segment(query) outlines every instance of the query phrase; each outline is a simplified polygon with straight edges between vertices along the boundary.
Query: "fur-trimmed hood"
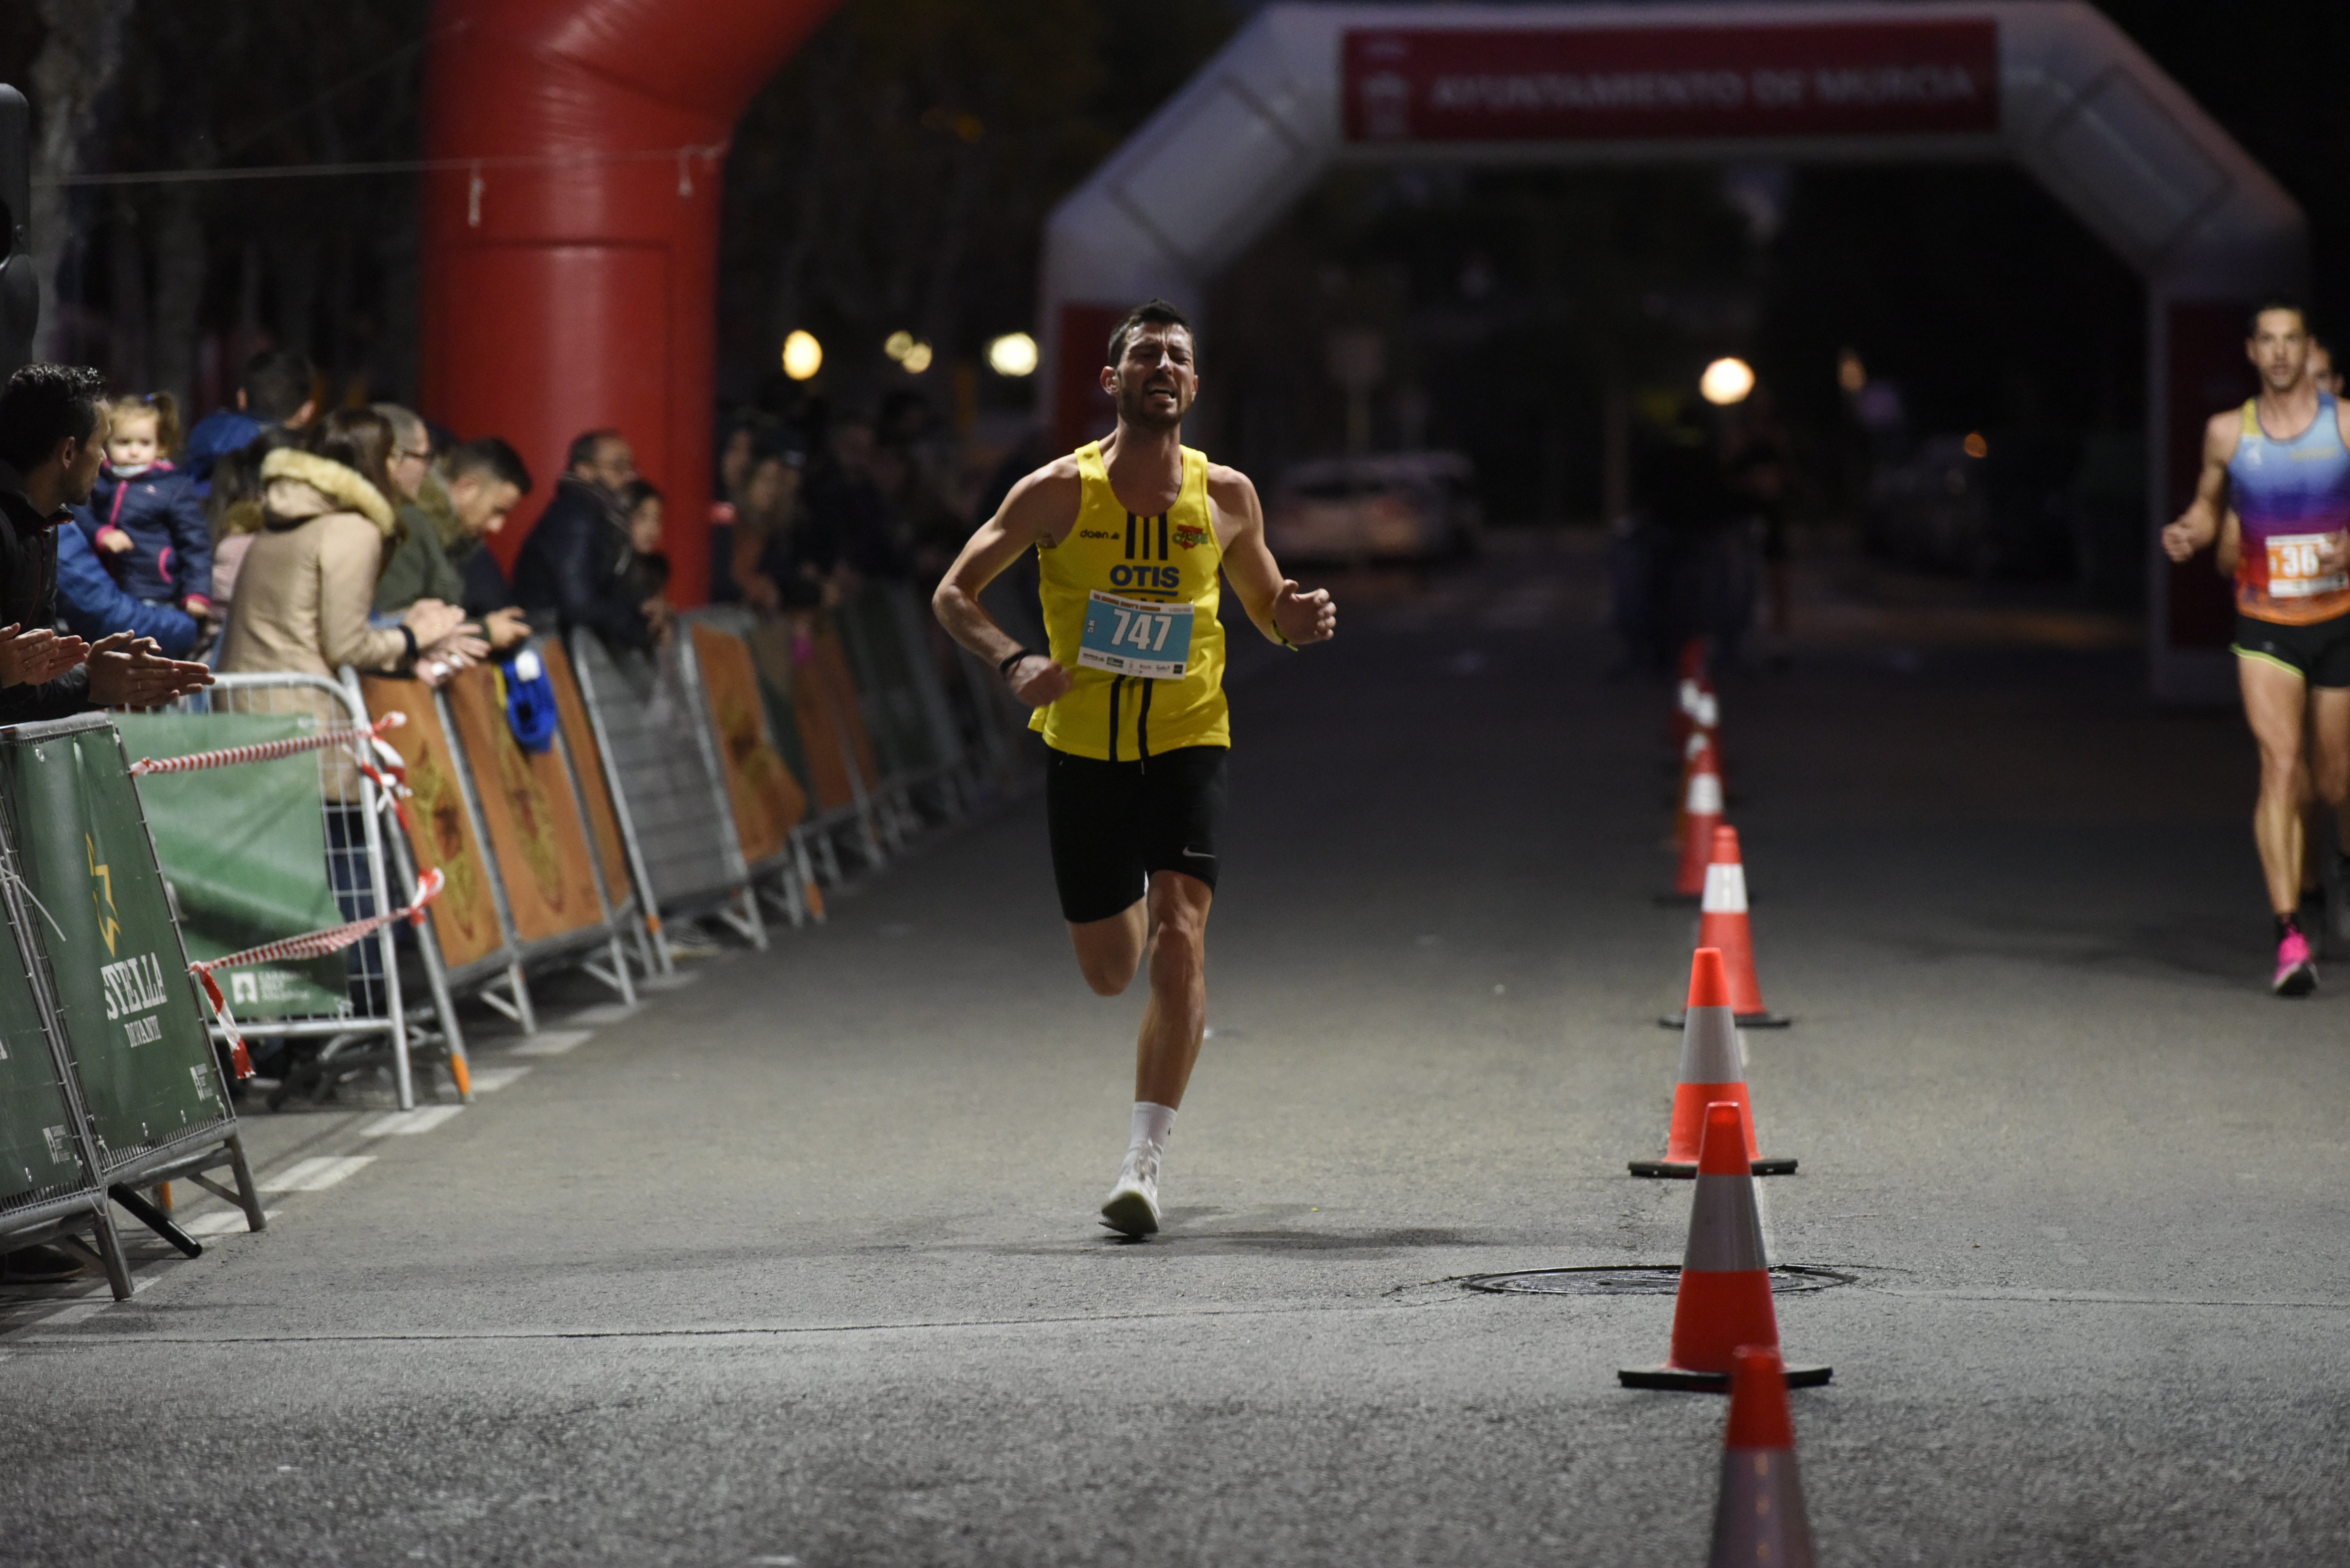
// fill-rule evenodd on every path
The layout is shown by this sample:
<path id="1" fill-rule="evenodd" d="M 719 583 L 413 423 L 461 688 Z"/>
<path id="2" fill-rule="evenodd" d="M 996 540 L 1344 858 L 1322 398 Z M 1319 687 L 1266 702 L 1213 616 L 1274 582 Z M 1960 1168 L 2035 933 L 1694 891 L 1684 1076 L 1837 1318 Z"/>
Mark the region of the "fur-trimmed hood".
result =
<path id="1" fill-rule="evenodd" d="M 267 514 L 275 521 L 301 522 L 333 512 L 352 512 L 366 517 L 387 539 L 395 535 L 396 515 L 381 493 L 361 474 L 348 466 L 298 449 L 283 448 L 268 452 L 260 472 L 265 487 Z"/>

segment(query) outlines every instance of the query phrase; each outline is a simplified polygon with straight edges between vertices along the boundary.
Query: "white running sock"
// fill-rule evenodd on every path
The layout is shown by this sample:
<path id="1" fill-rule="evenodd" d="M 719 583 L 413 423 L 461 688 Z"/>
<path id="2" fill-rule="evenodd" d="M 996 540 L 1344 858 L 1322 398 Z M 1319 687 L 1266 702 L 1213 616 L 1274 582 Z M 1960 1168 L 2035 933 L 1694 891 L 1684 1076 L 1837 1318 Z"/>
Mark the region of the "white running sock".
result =
<path id="1" fill-rule="evenodd" d="M 1130 1141 L 1126 1161 L 1128 1168 L 1147 1168 L 1155 1175 L 1177 1115 L 1176 1109 L 1151 1102 L 1137 1101 L 1132 1107 Z"/>

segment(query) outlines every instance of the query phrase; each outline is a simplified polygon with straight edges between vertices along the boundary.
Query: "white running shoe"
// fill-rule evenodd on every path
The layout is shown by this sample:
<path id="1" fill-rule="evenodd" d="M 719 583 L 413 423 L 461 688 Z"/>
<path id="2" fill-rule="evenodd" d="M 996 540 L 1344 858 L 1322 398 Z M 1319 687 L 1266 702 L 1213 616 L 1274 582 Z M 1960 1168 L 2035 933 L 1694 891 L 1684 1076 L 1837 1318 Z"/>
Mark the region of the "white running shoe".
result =
<path id="1" fill-rule="evenodd" d="M 1151 1158 L 1129 1158 L 1101 1210 L 1100 1224 L 1132 1239 L 1155 1233 L 1159 1228 L 1160 1212 L 1157 1186 L 1157 1161 Z"/>

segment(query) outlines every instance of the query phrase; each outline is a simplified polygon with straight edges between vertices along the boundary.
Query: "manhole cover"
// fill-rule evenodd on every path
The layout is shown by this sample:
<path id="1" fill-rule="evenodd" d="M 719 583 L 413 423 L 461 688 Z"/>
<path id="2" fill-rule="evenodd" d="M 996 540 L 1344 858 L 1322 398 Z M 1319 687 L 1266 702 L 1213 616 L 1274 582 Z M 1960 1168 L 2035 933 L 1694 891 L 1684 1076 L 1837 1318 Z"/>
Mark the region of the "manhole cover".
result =
<path id="1" fill-rule="evenodd" d="M 1467 1277 L 1460 1282 L 1463 1288 L 1484 1293 L 1617 1296 L 1622 1295 L 1672 1295 L 1677 1292 L 1680 1269 L 1670 1265 L 1618 1265 L 1515 1272 Z M 1770 1270 L 1773 1294 L 1819 1291 L 1856 1282 L 1858 1276 L 1825 1268 L 1790 1265 Z"/>

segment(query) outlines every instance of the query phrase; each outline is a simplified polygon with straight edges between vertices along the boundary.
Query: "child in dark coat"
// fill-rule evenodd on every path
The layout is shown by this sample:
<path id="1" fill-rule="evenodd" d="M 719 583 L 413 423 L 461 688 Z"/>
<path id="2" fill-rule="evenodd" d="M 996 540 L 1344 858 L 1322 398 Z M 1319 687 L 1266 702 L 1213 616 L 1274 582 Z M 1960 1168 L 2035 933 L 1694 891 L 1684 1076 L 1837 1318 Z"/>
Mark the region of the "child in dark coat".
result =
<path id="1" fill-rule="evenodd" d="M 216 618 L 212 601 L 212 548 L 209 527 L 193 482 L 167 461 L 180 436 L 176 401 L 168 392 L 118 400 L 109 404 L 111 425 L 105 465 L 87 504 L 75 508 L 76 524 L 115 580 L 132 597 L 149 604 L 176 606 L 204 622 Z"/>

